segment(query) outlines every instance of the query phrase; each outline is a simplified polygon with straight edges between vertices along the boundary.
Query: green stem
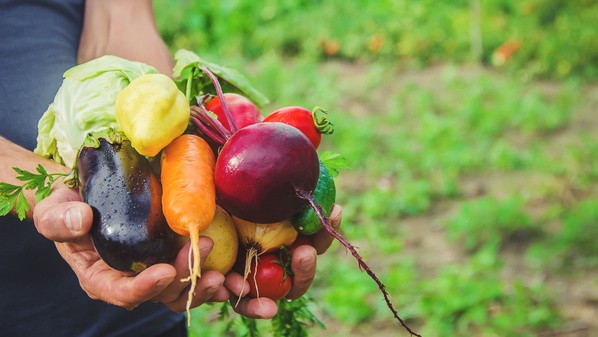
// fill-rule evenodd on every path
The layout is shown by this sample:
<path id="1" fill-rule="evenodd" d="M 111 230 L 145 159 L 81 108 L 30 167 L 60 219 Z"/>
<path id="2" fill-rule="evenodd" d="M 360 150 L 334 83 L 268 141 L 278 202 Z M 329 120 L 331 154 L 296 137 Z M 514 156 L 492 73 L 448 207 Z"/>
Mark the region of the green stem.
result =
<path id="1" fill-rule="evenodd" d="M 312 115 L 316 128 L 320 133 L 325 134 L 332 134 L 334 130 L 334 125 L 328 120 L 327 115 L 327 111 L 322 108 L 317 106 L 312 111 Z"/>
<path id="2" fill-rule="evenodd" d="M 77 167 L 77 163 L 76 162 L 72 170 L 67 174 L 66 174 L 64 180 L 63 178 L 63 183 L 67 185 L 69 188 L 73 188 L 77 187 L 79 182 L 78 175 Z"/>
<path id="3" fill-rule="evenodd" d="M 190 71 L 190 72 L 187 79 L 185 96 L 186 96 L 188 102 L 192 101 L 191 100 L 190 96 L 191 92 L 191 88 L 193 77 L 193 71 Z"/>
<path id="4" fill-rule="evenodd" d="M 224 98 L 222 89 L 220 84 L 216 76 L 206 67 L 202 67 L 201 70 L 209 77 L 213 84 L 215 88 L 218 97 L 220 101 L 226 118 L 232 132 L 232 133 L 236 133 L 238 129 L 235 122 L 231 112 Z"/>

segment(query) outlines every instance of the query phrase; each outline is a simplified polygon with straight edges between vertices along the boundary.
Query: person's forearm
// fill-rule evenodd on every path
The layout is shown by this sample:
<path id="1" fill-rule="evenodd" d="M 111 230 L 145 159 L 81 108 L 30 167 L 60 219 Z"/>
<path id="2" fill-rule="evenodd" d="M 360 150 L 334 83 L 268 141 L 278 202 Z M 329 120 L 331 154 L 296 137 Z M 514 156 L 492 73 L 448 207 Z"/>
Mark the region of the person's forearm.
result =
<path id="1" fill-rule="evenodd" d="M 49 173 L 66 173 L 70 170 L 68 168 L 48 159 L 46 159 L 0 136 L 0 182 L 21 186 L 23 182 L 16 179 L 17 174 L 13 169 L 14 166 L 31 172 L 35 172 L 37 165 L 41 163 Z M 35 196 L 34 191 L 26 190 L 25 196 L 32 211 L 35 204 Z M 31 219 L 31 211 L 26 216 Z"/>
<path id="2" fill-rule="evenodd" d="M 86 4 L 83 30 L 78 55 L 78 62 L 84 62 L 108 54 L 125 58 L 134 61 L 144 62 L 155 67 L 162 73 L 172 75 L 173 60 L 169 50 L 160 36 L 155 22 L 152 4 L 152 0 L 87 0 Z"/>

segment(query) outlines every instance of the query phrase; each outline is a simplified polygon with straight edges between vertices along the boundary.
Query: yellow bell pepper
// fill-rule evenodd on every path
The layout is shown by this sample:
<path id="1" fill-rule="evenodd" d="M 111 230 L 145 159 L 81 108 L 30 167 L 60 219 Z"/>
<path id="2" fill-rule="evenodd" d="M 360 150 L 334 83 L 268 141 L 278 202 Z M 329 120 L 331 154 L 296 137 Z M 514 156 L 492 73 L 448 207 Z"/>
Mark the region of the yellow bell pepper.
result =
<path id="1" fill-rule="evenodd" d="M 176 86 L 173 80 L 162 74 L 146 74 L 135 79 L 119 93 L 115 103 L 115 115 L 117 124 L 130 141 L 132 146 L 142 155 L 151 157 L 155 156 L 174 139 L 182 134 L 188 126 L 190 115 L 190 108 L 185 96 Z"/>

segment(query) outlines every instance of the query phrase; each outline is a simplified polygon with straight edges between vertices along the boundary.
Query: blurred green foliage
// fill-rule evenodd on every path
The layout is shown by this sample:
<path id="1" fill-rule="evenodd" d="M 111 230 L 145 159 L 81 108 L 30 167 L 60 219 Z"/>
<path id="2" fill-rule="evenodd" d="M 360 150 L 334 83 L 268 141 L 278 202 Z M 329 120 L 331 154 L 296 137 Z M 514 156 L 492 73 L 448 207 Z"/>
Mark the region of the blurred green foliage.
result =
<path id="1" fill-rule="evenodd" d="M 531 217 L 526 213 L 524 200 L 515 196 L 505 200 L 497 200 L 492 197 L 484 197 L 473 201 L 465 202 L 461 205 L 458 213 L 446 223 L 448 237 L 452 239 L 457 239 L 463 243 L 465 249 L 472 251 L 486 245 L 493 240 L 498 240 L 501 242 L 507 241 L 514 238 L 518 235 L 529 235 L 541 230 L 532 222 Z"/>
<path id="2" fill-rule="evenodd" d="M 343 234 L 355 244 L 386 286 L 401 316 L 426 336 L 531 336 L 566 324 L 553 289 L 528 273 L 553 273 L 555 278 L 594 272 L 587 269 L 598 267 L 598 247 L 595 242 L 598 220 L 598 135 L 589 104 L 598 104 L 587 81 L 598 76 L 598 2 L 590 0 L 482 0 L 480 26 L 476 27 L 471 5 L 478 1 L 384 0 L 377 1 L 295 0 L 250 2 L 242 0 L 154 0 L 160 30 L 172 49 L 188 48 L 211 61 L 241 70 L 272 102 L 262 108 L 263 115 L 285 104 L 327 108 L 336 133 L 323 139 L 322 149 L 343 154 L 350 166 L 337 177 L 338 203 L 343 205 Z M 316 299 L 313 309 L 325 322 L 327 330 L 313 328 L 313 336 L 375 336 L 380 327 L 392 326 L 380 334 L 399 331 L 374 283 L 359 269 L 351 256 L 336 245 L 318 261 L 318 274 L 309 293 Z M 239 324 L 230 332 L 217 318 L 218 307 L 203 306 L 194 310 L 191 336 L 243 336 L 248 332 Z M 490 69 L 496 49 L 508 41 L 517 41 L 521 46 L 500 69 Z M 472 65 L 472 34 L 478 28 L 482 35 L 482 67 Z M 437 243 L 421 243 L 437 233 L 448 251 L 428 251 Z M 523 273 L 506 278 L 514 255 Z M 268 329 L 268 323 L 258 320 L 258 326 Z M 427 260 L 439 260 L 433 267 Z M 552 78 L 550 83 L 537 77 Z"/>
<path id="3" fill-rule="evenodd" d="M 430 318 L 423 332 L 425 335 L 436 336 L 536 336 L 536 328 L 557 327 L 560 318 L 554 311 L 546 288 L 539 283 L 528 287 L 517 281 L 513 282 L 509 287 L 505 287 L 500 277 L 501 263 L 498 252 L 498 242 L 492 242 L 473 255 L 465 265 L 451 265 L 444 267 L 436 278 L 425 280 L 421 288 L 421 298 L 420 303 L 422 315 Z"/>
<path id="4" fill-rule="evenodd" d="M 529 76 L 544 76 L 560 78 L 576 75 L 592 78 L 598 76 L 598 19 L 598 2 L 594 0 L 563 1 L 559 0 L 468 0 L 448 1 L 420 0 L 416 1 L 394 0 L 327 0 L 266 0 L 257 2 L 238 0 L 157 0 L 156 4 L 161 31 L 169 43 L 177 48 L 217 51 L 219 55 L 241 55 L 245 58 L 256 59 L 271 51 L 281 55 L 307 57 L 318 59 L 333 58 L 352 60 L 389 60 L 406 64 L 424 66 L 440 61 L 462 62 L 472 59 L 472 34 L 480 31 L 483 63 L 491 63 L 495 51 L 506 42 L 515 41 L 519 47 L 508 66 Z M 472 6 L 475 2 L 480 4 L 479 19 L 473 15 Z"/>

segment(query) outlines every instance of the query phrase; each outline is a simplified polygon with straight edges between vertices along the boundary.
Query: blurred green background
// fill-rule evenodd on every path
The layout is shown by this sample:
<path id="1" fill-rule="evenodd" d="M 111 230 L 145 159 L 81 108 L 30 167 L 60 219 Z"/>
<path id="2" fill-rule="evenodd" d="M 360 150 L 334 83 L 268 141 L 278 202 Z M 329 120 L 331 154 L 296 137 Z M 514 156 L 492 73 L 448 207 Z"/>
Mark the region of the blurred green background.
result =
<path id="1" fill-rule="evenodd" d="M 350 166 L 337 177 L 338 202 L 343 205 L 343 234 L 356 245 L 386 286 L 400 315 L 424 336 L 598 336 L 598 103 L 598 0 L 467 0 L 444 1 L 422 0 L 262 0 L 154 0 L 159 30 L 173 51 L 184 47 L 211 61 L 241 70 L 272 102 L 261 109 L 264 115 L 284 105 L 325 106 L 335 126 L 335 133 L 324 138 L 322 148 L 345 156 Z M 407 336 L 386 308 L 378 289 L 365 273 L 360 272 L 353 257 L 336 243 L 318 262 L 318 275 L 309 293 L 315 300 L 312 308 L 327 328 L 312 327 L 310 336 Z M 241 336 L 247 333 L 239 324 L 225 334 L 225 324 L 217 320 L 219 305 L 194 309 L 191 336 Z M 269 323 L 257 322 L 265 336 L 269 336 Z"/>

